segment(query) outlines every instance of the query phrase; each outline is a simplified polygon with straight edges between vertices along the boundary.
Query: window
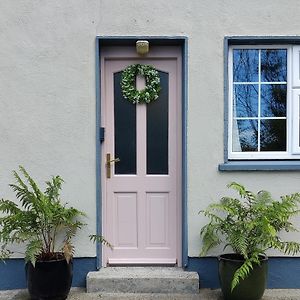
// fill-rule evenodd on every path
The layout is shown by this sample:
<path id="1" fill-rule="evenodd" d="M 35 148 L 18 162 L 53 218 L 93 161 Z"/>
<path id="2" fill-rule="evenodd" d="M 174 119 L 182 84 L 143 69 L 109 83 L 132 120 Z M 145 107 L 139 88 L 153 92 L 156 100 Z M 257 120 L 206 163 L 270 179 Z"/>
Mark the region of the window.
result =
<path id="1" fill-rule="evenodd" d="M 300 115 L 300 66 L 299 62 L 300 46 L 284 45 L 233 45 L 229 47 L 228 58 L 228 133 L 228 160 L 291 160 L 300 159 L 299 119 Z"/>

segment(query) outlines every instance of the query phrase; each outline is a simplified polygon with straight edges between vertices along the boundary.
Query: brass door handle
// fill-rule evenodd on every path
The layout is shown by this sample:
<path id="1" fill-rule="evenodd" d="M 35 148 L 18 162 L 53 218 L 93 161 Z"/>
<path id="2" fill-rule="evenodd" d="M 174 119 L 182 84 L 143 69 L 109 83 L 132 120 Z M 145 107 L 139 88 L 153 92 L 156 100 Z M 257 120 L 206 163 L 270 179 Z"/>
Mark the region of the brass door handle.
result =
<path id="1" fill-rule="evenodd" d="M 121 160 L 118 158 L 111 159 L 111 155 L 112 154 L 108 153 L 106 155 L 106 174 L 107 178 L 111 178 L 111 164 L 114 163 L 118 162 Z"/>
<path id="2" fill-rule="evenodd" d="M 114 162 L 118 162 L 121 160 L 118 158 L 117 158 L 107 161 L 107 164 L 116 163 Z"/>

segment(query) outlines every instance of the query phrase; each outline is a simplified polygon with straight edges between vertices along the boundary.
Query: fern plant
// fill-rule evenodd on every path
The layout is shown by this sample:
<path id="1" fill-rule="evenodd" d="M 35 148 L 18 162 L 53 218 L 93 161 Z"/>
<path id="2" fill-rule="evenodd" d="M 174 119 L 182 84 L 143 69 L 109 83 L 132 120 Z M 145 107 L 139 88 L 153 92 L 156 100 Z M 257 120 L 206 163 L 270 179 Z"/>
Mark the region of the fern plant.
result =
<path id="1" fill-rule="evenodd" d="M 290 195 L 282 196 L 279 201 L 274 200 L 269 192 L 265 191 L 261 191 L 256 194 L 245 189 L 243 185 L 233 182 L 227 186 L 237 191 L 240 197 L 238 198 L 224 197 L 217 203 L 209 205 L 207 209 L 201 212 L 211 221 L 202 228 L 200 234 L 203 240 L 203 244 L 200 256 L 204 255 L 210 250 L 223 242 L 227 248 L 230 245 L 234 252 L 243 257 L 243 264 L 234 274 L 231 285 L 231 291 L 244 279 L 249 275 L 254 266 L 260 264 L 260 256 L 265 254 L 268 249 L 277 249 L 283 253 L 293 255 L 300 251 L 300 245 L 298 242 L 282 240 L 280 233 L 284 231 L 288 232 L 297 230 L 291 222 L 291 218 L 299 214 L 298 205 L 300 201 L 300 193 L 295 193 Z"/>
<path id="2" fill-rule="evenodd" d="M 13 201 L 0 199 L 0 243 L 2 244 L 0 252 L 0 258 L 4 259 L 9 257 L 13 252 L 9 249 L 9 245 L 26 243 L 25 262 L 31 262 L 34 266 L 36 261 L 44 261 L 60 259 L 64 257 L 69 263 L 74 253 L 74 246 L 71 239 L 76 235 L 78 229 L 81 229 L 85 224 L 80 220 L 87 215 L 74 207 L 69 207 L 61 202 L 60 196 L 63 180 L 60 176 L 53 176 L 51 180 L 46 182 L 46 188 L 43 193 L 36 183 L 28 173 L 23 166 L 19 166 L 20 176 L 16 171 L 12 171 L 17 183 L 10 185 L 20 202 L 20 206 Z M 111 245 L 101 236 L 91 234 L 90 239 L 93 241 L 99 241 L 111 247 Z"/>

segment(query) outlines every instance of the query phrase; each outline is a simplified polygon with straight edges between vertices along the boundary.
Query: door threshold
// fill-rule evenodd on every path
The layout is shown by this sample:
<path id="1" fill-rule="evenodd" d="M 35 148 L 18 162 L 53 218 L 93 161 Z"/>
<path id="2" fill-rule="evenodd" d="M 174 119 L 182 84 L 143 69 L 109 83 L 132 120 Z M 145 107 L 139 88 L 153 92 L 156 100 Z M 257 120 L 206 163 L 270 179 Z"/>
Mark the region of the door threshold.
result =
<path id="1" fill-rule="evenodd" d="M 109 258 L 107 262 L 107 266 L 155 266 L 177 266 L 177 259 L 119 259 Z"/>

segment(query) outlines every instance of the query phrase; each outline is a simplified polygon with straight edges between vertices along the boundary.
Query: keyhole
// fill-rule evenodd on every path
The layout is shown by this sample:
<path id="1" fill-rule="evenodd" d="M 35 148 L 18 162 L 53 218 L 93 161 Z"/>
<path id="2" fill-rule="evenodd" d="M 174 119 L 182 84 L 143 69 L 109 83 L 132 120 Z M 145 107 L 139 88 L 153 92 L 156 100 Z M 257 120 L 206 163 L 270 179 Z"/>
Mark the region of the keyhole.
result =
<path id="1" fill-rule="evenodd" d="M 141 75 L 137 75 L 136 78 L 136 89 L 139 91 L 143 90 L 145 88 L 146 84 L 145 77 Z"/>

